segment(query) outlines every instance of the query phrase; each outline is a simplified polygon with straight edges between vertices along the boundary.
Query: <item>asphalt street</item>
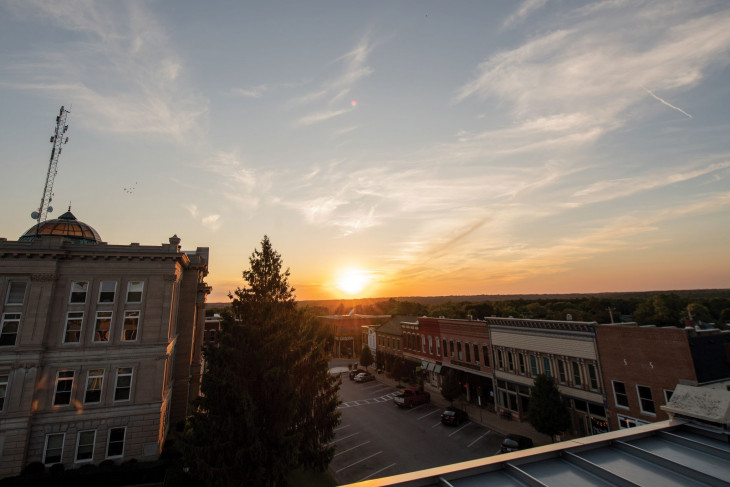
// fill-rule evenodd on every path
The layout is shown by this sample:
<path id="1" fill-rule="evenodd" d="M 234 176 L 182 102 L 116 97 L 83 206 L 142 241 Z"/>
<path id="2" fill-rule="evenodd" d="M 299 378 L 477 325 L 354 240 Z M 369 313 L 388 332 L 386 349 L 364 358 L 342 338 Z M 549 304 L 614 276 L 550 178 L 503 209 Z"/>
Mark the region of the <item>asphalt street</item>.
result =
<path id="1" fill-rule="evenodd" d="M 336 431 L 334 458 L 329 467 L 340 485 L 470 460 L 492 455 L 498 450 L 503 436 L 472 422 L 466 422 L 458 426 L 447 426 L 440 423 L 441 409 L 429 403 L 409 409 L 401 409 L 393 403 L 392 398 L 398 391 L 394 388 L 376 381 L 359 384 L 352 381 L 343 372 L 340 392 L 342 420 Z"/>

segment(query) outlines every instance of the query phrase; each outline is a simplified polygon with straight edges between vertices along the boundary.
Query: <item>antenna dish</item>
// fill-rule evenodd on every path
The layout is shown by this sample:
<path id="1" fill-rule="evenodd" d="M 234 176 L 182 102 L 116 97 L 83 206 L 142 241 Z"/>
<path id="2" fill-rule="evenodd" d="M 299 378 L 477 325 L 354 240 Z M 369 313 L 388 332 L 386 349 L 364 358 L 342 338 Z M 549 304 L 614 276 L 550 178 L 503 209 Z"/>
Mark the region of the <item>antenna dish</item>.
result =
<path id="1" fill-rule="evenodd" d="M 34 220 L 37 220 L 39 216 L 39 213 L 37 211 L 33 211 L 31 214 L 31 218 Z"/>
<path id="2" fill-rule="evenodd" d="M 50 206 L 47 208 L 47 212 L 53 212 L 53 207 Z"/>

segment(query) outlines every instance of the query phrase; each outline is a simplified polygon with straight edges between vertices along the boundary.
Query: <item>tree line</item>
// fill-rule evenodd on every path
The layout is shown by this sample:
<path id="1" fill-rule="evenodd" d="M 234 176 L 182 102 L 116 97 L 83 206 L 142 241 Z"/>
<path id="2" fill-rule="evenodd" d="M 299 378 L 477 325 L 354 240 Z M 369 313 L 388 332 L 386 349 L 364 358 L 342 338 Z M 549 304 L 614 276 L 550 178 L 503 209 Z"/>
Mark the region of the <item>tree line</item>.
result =
<path id="1" fill-rule="evenodd" d="M 600 323 L 634 321 L 641 325 L 672 326 L 684 326 L 686 321 L 713 323 L 724 329 L 730 321 L 730 291 L 712 291 L 703 296 L 699 290 L 691 293 L 660 293 L 639 297 L 599 297 L 593 296 L 569 298 L 509 299 L 477 302 L 471 301 L 449 301 L 431 304 L 392 298 L 373 303 L 358 304 L 348 309 L 342 301 L 334 310 L 322 306 L 310 305 L 310 309 L 317 314 L 345 314 L 354 309 L 354 314 L 426 316 L 459 319 L 481 319 L 492 316 L 552 320 L 594 321 Z"/>

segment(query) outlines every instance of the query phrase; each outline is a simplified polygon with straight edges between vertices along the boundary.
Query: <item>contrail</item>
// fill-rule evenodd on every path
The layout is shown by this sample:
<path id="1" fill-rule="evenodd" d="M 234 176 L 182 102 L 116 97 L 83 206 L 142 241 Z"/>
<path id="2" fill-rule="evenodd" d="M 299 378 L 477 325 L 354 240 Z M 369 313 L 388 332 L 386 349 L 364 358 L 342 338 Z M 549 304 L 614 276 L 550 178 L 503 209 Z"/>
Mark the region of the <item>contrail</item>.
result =
<path id="1" fill-rule="evenodd" d="M 651 96 L 665 105 L 680 112 L 691 119 L 694 118 L 690 114 L 680 108 L 677 107 L 671 104 L 653 93 L 651 90 L 644 88 L 647 93 L 651 95 Z"/>

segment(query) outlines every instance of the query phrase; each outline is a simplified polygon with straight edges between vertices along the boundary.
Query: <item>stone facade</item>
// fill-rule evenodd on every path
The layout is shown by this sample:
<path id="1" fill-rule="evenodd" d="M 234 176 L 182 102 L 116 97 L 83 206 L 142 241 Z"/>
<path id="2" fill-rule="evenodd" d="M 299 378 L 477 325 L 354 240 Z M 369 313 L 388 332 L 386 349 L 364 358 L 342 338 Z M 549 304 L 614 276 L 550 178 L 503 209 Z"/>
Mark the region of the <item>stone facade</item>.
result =
<path id="1" fill-rule="evenodd" d="M 200 348 L 203 339 L 206 295 L 211 291 L 204 281 L 208 267 L 208 248 L 187 252 L 181 251 L 177 236 L 160 246 L 110 245 L 100 241 L 78 241 L 53 231 L 48 235 L 17 241 L 0 240 L 0 392 L 0 477 L 18 474 L 24 466 L 32 462 L 63 463 L 69 468 L 110 459 L 121 461 L 129 459 L 148 460 L 157 458 L 171 426 L 188 415 L 190 400 L 198 395 L 202 366 Z"/>

